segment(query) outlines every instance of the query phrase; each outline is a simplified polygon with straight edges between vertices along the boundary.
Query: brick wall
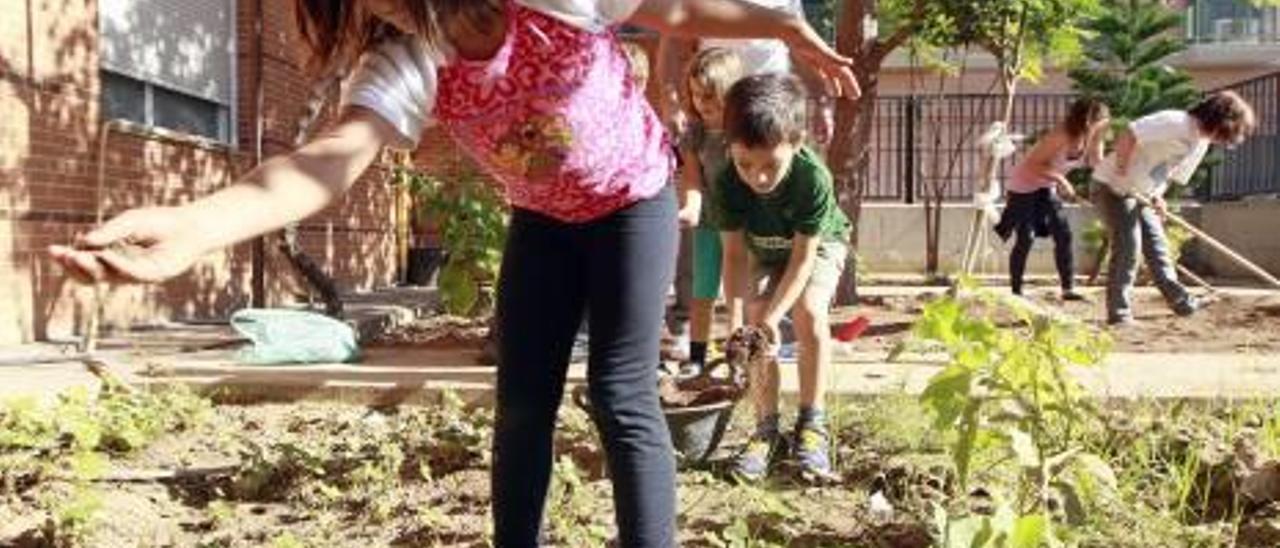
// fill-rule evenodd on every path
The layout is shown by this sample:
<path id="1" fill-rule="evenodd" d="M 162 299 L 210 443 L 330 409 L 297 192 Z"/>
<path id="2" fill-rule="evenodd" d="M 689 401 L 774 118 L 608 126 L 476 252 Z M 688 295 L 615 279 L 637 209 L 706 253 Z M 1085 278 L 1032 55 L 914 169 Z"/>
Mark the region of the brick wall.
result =
<path id="1" fill-rule="evenodd" d="M 289 150 L 310 86 L 299 67 L 291 4 L 288 0 L 237 0 L 236 146 L 203 145 L 146 133 L 114 133 L 109 137 L 102 193 L 97 190 L 100 115 L 99 50 L 96 0 L 0 0 L 0 82 L 0 344 L 71 336 L 88 309 L 91 290 L 68 282 L 43 253 L 48 244 L 65 243 L 92 226 L 100 204 L 107 216 L 138 206 L 178 204 L 217 190 L 253 165 L 259 116 L 256 88 L 260 70 L 264 86 L 261 113 L 263 153 L 269 156 Z M 397 271 L 393 194 L 375 168 L 333 207 L 302 225 L 302 246 L 347 289 L 365 289 L 393 284 Z M 249 243 L 206 256 L 188 273 L 160 286 L 113 288 L 107 297 L 107 324 L 123 326 L 186 318 L 218 318 L 251 303 L 254 253 Z M 270 241 L 265 266 L 268 305 L 292 301 L 306 289 Z M 426 135 L 415 159 L 427 169 L 448 174 L 468 165 L 455 148 L 437 132 Z M 263 47 L 259 48 L 255 25 L 261 6 Z M 317 127 L 333 116 L 330 108 Z M 651 53 L 653 40 L 642 38 Z"/>
<path id="2" fill-rule="evenodd" d="M 238 172 L 252 166 L 255 138 L 255 89 L 259 55 L 253 30 L 258 7 L 255 0 L 238 0 L 237 148 L 233 149 L 176 141 L 149 134 L 112 134 L 108 146 L 103 193 L 97 193 L 98 128 L 100 124 L 96 2 L 92 0 L 0 0 L 0 85 L 0 344 L 70 335 L 88 303 L 86 289 L 67 282 L 42 253 L 49 244 L 66 242 L 92 225 L 99 203 L 109 215 L 139 205 L 175 205 L 227 185 L 233 164 Z M 341 202 L 302 226 L 303 246 L 348 289 L 386 286 L 396 275 L 392 195 L 376 172 L 364 178 Z M 173 318 L 217 318 L 251 302 L 252 248 L 246 244 L 205 257 L 191 272 L 163 285 L 113 289 L 108 297 L 108 322 L 117 325 L 148 323 Z M 290 1 L 263 0 L 264 146 L 267 156 L 287 150 L 309 88 L 297 67 Z M 292 300 L 303 286 L 272 248 L 265 266 L 270 304 Z"/>

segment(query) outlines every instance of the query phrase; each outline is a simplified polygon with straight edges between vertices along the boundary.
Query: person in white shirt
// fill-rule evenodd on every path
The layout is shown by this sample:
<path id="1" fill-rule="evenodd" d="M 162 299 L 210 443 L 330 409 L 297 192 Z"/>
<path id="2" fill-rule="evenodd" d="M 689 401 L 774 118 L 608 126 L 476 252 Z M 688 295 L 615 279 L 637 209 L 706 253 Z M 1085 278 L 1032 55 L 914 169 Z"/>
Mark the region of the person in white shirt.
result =
<path id="1" fill-rule="evenodd" d="M 1108 278 L 1107 305 L 1108 323 L 1114 325 L 1133 322 L 1132 289 L 1136 277 L 1139 251 L 1144 256 L 1155 283 L 1174 312 L 1181 316 L 1193 315 L 1200 305 L 1178 280 L 1170 255 L 1162 221 L 1166 206 L 1164 196 L 1171 180 L 1183 186 L 1189 182 L 1212 144 L 1236 145 L 1251 134 L 1256 126 L 1256 117 L 1251 106 L 1234 92 L 1219 92 L 1208 97 L 1188 111 L 1165 110 L 1134 120 L 1119 137 L 1114 150 L 1094 172 L 1094 179 L 1102 185 L 1093 194 L 1093 201 L 1110 233 L 1111 255 Z M 1140 196 L 1151 201 L 1155 210 L 1142 206 L 1134 196 Z"/>

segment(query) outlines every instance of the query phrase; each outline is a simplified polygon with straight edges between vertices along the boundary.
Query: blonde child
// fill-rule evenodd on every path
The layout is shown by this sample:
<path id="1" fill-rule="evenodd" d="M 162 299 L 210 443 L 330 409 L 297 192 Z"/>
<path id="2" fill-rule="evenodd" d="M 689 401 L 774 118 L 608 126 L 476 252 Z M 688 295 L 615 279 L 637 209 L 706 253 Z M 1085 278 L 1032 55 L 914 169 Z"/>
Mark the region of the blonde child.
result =
<path id="1" fill-rule="evenodd" d="M 689 359 L 681 370 L 682 377 L 699 374 L 706 362 L 708 347 L 713 321 L 715 304 L 720 295 L 722 263 L 722 244 L 720 238 L 720 209 L 716 181 L 728 165 L 727 148 L 723 129 L 724 97 L 728 90 L 743 74 L 743 66 L 735 51 L 725 48 L 709 48 L 701 51 L 693 58 L 686 72 L 685 84 L 692 104 L 692 117 L 681 147 L 683 162 L 682 206 L 679 217 L 683 225 L 693 227 L 691 326 Z"/>

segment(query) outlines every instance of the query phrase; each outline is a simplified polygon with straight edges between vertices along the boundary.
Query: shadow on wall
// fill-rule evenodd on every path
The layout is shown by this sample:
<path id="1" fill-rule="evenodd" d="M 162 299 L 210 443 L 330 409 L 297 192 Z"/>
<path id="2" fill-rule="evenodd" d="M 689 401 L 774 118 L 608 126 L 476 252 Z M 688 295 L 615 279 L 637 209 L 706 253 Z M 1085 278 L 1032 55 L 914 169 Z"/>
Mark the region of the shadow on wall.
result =
<path id="1" fill-rule="evenodd" d="M 49 244 L 66 243 L 93 225 L 99 205 L 108 217 L 132 207 L 176 205 L 211 192 L 230 181 L 227 150 L 173 142 L 135 134 L 113 134 L 107 151 L 104 190 L 97 193 L 98 132 L 101 125 L 99 65 L 101 52 L 94 4 L 64 0 L 27 0 L 14 7 L 22 12 L 0 24 L 0 184 L 0 303 L 0 344 L 70 336 L 89 307 L 91 290 L 68 282 L 43 253 Z M 372 287 L 391 283 L 395 265 L 391 194 L 378 177 L 366 177 L 339 203 L 303 226 L 308 251 L 348 289 Z M 252 253 L 248 244 L 206 256 L 187 274 L 157 287 L 113 287 L 107 300 L 107 325 L 126 326 L 173 319 L 221 317 L 251 301 Z M 303 105 L 285 94 L 305 95 L 305 80 L 286 62 L 271 85 L 266 141 L 285 144 Z M 271 256 L 266 270 L 273 303 L 289 300 L 299 286 L 283 261 Z M 252 112 L 241 107 L 241 127 L 252 127 Z M 150 0 L 134 2 L 142 10 L 162 11 Z M 237 79 L 243 95 L 251 82 L 244 77 Z M 288 46 L 288 38 L 276 35 L 277 47 Z M 249 167 L 242 153 L 237 170 Z M 242 143 L 252 144 L 251 136 L 242 131 Z"/>

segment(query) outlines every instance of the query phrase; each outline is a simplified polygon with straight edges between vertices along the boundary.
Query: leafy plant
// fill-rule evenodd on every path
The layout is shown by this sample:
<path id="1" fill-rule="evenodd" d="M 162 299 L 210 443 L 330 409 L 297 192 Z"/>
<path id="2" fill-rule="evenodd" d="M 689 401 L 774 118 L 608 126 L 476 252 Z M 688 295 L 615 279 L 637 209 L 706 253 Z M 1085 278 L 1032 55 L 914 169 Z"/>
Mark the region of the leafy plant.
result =
<path id="1" fill-rule="evenodd" d="M 780 548 L 788 544 L 775 541 L 778 536 L 787 537 L 786 530 L 787 526 L 803 521 L 803 517 L 790 502 L 784 499 L 776 492 L 749 484 L 741 484 L 736 487 L 731 499 L 738 502 L 738 510 L 727 526 L 719 532 L 705 532 L 703 539 L 713 546 L 721 548 Z"/>
<path id="2" fill-rule="evenodd" d="M 1096 256 L 1103 251 L 1104 243 L 1108 236 L 1108 232 L 1105 226 L 1100 220 L 1095 220 L 1086 227 L 1082 234 L 1082 241 L 1086 250 L 1091 254 Z M 1099 258 L 1099 263 L 1101 262 L 1101 258 Z"/>
<path id="3" fill-rule="evenodd" d="M 307 548 L 308 545 L 289 532 L 284 532 L 272 540 L 271 545 L 272 548 Z"/>
<path id="4" fill-rule="evenodd" d="M 552 485 L 548 496 L 547 517 L 550 532 L 564 546 L 603 546 L 608 542 L 609 530 L 599 522 L 600 514 L 595 497 L 579 468 L 570 456 L 562 455 L 553 466 Z"/>
<path id="5" fill-rule="evenodd" d="M 45 540 L 53 546 L 81 546 L 87 543 L 99 519 L 98 515 L 103 506 L 100 496 L 94 491 L 84 486 L 79 486 L 70 498 L 58 504 L 45 525 Z"/>
<path id="6" fill-rule="evenodd" d="M 493 301 L 493 287 L 496 282 L 506 237 L 507 206 L 500 192 L 473 171 L 462 172 L 450 182 L 407 168 L 398 168 L 393 180 L 408 187 L 418 206 L 417 214 L 438 223 L 443 246 L 447 254 L 447 259 L 439 274 L 438 283 L 443 303 L 448 313 L 472 317 L 482 315 Z"/>
<path id="7" fill-rule="evenodd" d="M 1101 98 L 1109 105 L 1116 123 L 1122 126 L 1136 118 L 1164 109 L 1187 108 L 1199 98 L 1199 92 L 1189 74 L 1170 65 L 1168 60 L 1188 47 L 1178 33 L 1184 23 L 1183 16 L 1158 0 L 1124 0 L 1107 4 L 1104 10 L 1083 25 L 1092 36 L 1085 48 L 1086 63 L 1068 72 L 1075 90 L 1083 95 Z"/>
<path id="8" fill-rule="evenodd" d="M 22 484 L 29 484 L 45 477 L 71 474 L 70 480 L 89 480 L 104 471 L 108 455 L 128 453 L 143 448 L 162 434 L 189 429 L 204 420 L 211 406 L 209 402 L 183 389 L 167 389 L 162 391 L 129 393 L 104 388 L 94 395 L 82 388 L 61 395 L 53 403 L 42 403 L 32 398 L 21 398 L 7 401 L 0 405 L 0 493 L 13 492 Z"/>
<path id="9" fill-rule="evenodd" d="M 1072 521 L 1082 520 L 1086 504 L 1099 490 L 1114 489 L 1115 475 L 1103 460 L 1082 450 L 1079 430 L 1092 411 L 1082 389 L 1069 373 L 1068 368 L 1097 366 L 1109 348 L 1109 340 L 1084 325 L 1045 313 L 1022 302 L 987 292 L 960 289 L 964 297 L 949 297 L 929 303 L 914 330 L 916 340 L 941 347 L 948 356 L 948 365 L 931 379 L 920 400 L 935 414 L 935 427 L 954 436 L 949 451 L 955 467 L 961 494 L 968 495 L 975 455 L 981 452 L 996 453 L 1016 465 L 1018 481 L 1012 501 L 1001 501 L 995 516 L 955 517 L 944 511 L 946 519 L 936 518 L 943 546 L 951 546 L 955 539 L 968 539 L 966 546 L 1014 546 L 1033 537 L 1037 543 L 1054 538 L 1048 518 L 1054 508 L 1062 506 Z"/>

